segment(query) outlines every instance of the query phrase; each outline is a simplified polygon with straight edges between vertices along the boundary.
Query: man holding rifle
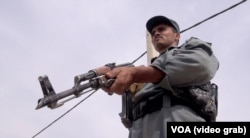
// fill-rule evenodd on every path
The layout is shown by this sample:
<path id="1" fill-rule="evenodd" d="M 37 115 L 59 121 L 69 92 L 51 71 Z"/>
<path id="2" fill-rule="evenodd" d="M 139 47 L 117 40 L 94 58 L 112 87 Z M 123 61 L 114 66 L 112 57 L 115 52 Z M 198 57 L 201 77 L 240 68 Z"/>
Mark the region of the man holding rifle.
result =
<path id="1" fill-rule="evenodd" d="M 210 82 L 214 77 L 219 67 L 219 63 L 211 48 L 211 43 L 206 42 L 196 38 L 192 37 L 183 44 L 179 46 L 178 45 L 180 37 L 180 29 L 176 21 L 163 16 L 155 16 L 148 20 L 146 24 L 146 27 L 152 38 L 152 43 L 156 51 L 159 52 L 159 56 L 149 66 L 121 67 L 115 68 L 105 74 L 106 78 L 115 80 L 111 86 L 103 88 L 103 90 L 110 94 L 115 93 L 121 95 L 134 83 L 144 83 L 144 87 L 132 96 L 132 126 L 129 130 L 129 138 L 159 138 L 166 137 L 166 132 L 167 122 L 180 121 L 215 121 L 217 113 L 216 100 L 211 93 L 211 84 Z"/>

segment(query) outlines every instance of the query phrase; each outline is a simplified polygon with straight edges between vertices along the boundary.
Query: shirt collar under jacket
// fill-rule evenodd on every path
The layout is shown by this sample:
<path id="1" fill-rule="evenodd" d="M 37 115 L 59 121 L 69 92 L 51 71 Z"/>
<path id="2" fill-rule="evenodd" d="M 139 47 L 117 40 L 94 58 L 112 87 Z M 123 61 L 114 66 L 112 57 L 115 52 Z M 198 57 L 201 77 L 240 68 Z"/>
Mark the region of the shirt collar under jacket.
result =
<path id="1" fill-rule="evenodd" d="M 173 49 L 179 47 L 177 46 L 171 46 L 169 47 L 162 52 L 161 51 L 160 55 Z"/>

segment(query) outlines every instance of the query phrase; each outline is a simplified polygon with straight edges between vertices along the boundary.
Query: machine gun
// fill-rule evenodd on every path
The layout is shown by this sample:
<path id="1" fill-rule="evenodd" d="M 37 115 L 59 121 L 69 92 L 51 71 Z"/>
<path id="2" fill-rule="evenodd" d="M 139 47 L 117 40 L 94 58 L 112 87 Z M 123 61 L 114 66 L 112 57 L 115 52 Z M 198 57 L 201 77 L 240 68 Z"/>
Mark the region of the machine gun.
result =
<path id="1" fill-rule="evenodd" d="M 39 109 L 45 106 L 46 106 L 52 109 L 57 108 L 61 106 L 66 102 L 67 102 L 84 94 L 91 91 L 95 91 L 102 87 L 107 87 L 111 86 L 114 81 L 114 79 L 108 79 L 103 75 L 107 72 L 117 67 L 131 67 L 134 65 L 131 63 L 127 63 L 116 65 L 114 64 L 116 63 L 109 63 L 102 67 L 88 71 L 87 73 L 81 74 L 74 77 L 74 86 L 70 89 L 57 93 L 55 92 L 53 87 L 47 75 L 41 76 L 39 76 L 38 80 L 39 80 L 43 93 L 44 97 L 39 99 L 38 102 L 36 109 Z M 87 83 L 81 84 L 85 81 L 89 81 Z M 68 98 L 67 99 L 68 96 L 73 96 Z"/>

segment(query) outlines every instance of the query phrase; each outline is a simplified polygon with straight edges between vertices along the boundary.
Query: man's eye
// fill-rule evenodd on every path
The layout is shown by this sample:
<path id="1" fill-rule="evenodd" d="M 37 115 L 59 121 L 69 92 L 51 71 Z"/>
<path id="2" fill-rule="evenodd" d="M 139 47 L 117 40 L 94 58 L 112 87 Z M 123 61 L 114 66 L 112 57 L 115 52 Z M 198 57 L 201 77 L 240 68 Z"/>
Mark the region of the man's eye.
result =
<path id="1" fill-rule="evenodd" d="M 161 27 L 157 30 L 160 32 L 164 31 L 165 29 L 165 27 Z"/>
<path id="2" fill-rule="evenodd" d="M 150 33 L 153 35 L 157 32 L 161 32 L 166 30 L 168 28 L 166 27 L 160 27 L 155 30 L 151 32 L 153 33 Z"/>
<path id="3" fill-rule="evenodd" d="M 152 37 L 155 33 L 155 31 L 152 31 L 151 35 L 152 33 Z"/>

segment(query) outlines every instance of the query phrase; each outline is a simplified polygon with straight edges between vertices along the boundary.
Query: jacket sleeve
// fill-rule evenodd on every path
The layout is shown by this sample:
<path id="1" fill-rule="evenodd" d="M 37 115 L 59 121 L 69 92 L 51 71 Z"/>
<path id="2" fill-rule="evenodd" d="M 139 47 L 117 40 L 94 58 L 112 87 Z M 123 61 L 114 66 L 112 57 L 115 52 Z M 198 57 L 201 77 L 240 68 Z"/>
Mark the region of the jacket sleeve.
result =
<path id="1" fill-rule="evenodd" d="M 166 75 L 164 79 L 159 83 L 160 86 L 167 89 L 171 89 L 171 86 L 178 87 L 193 86 L 203 84 L 211 80 L 215 75 L 219 67 L 219 62 L 213 53 L 212 49 L 211 48 L 211 43 L 208 43 L 201 40 L 197 38 L 192 37 L 181 46 L 176 48 L 174 48 L 162 54 L 153 62 L 151 66 L 155 67 L 166 73 Z"/>

